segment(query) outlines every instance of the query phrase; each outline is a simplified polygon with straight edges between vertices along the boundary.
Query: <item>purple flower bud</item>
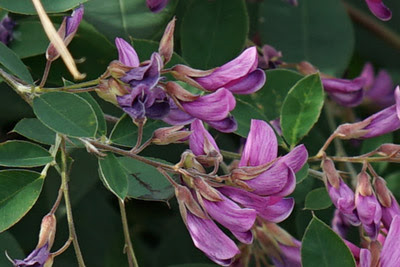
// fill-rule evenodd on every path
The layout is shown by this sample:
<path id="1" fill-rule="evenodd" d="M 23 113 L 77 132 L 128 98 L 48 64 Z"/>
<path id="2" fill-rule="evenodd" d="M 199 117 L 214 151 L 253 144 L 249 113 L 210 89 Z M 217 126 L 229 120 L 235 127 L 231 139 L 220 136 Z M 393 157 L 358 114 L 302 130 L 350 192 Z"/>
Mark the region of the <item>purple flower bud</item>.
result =
<path id="1" fill-rule="evenodd" d="M 16 259 L 16 260 L 12 261 L 14 262 L 14 266 L 21 267 L 30 267 L 28 266 L 35 267 L 39 267 L 47 265 L 45 266 L 52 266 L 53 258 L 50 253 L 49 250 L 50 249 L 48 244 L 45 244 L 44 246 L 37 248 L 30 253 L 25 259 L 21 260 Z"/>
<path id="2" fill-rule="evenodd" d="M 168 24 L 164 32 L 162 39 L 160 40 L 159 49 L 159 53 L 164 60 L 164 64 L 168 63 L 172 57 L 174 49 L 174 34 L 175 24 L 176 18 L 174 17 Z"/>
<path id="3" fill-rule="evenodd" d="M 370 178 L 368 174 L 363 170 L 358 176 L 358 183 L 356 193 L 355 200 L 358 216 L 361 222 L 366 233 L 374 240 L 376 239 L 379 231 L 380 223 L 382 216 L 382 210 L 380 205 L 376 197 L 373 192 L 372 187 L 369 180 Z"/>
<path id="4" fill-rule="evenodd" d="M 400 238 L 399 240 L 400 232 L 400 216 L 395 216 L 390 226 L 390 228 L 388 234 L 384 243 L 382 249 L 380 256 L 380 266 L 384 267 L 388 266 L 400 266 Z"/>
<path id="5" fill-rule="evenodd" d="M 71 16 L 66 16 L 63 21 L 58 31 L 58 33 L 66 46 L 71 42 L 77 31 L 80 23 L 83 17 L 84 11 L 84 7 L 82 4 L 72 12 Z M 46 51 L 46 56 L 47 60 L 52 61 L 56 60 L 60 55 L 51 42 L 50 44 Z"/>
<path id="6" fill-rule="evenodd" d="M 370 10 L 375 16 L 384 21 L 390 20 L 392 16 L 392 12 L 383 4 L 382 0 L 365 0 Z"/>
<path id="7" fill-rule="evenodd" d="M 13 30 L 16 24 L 15 23 L 10 17 L 6 16 L 0 21 L 0 42 L 5 43 L 3 44 L 8 45 L 11 41 L 13 37 Z"/>
<path id="8" fill-rule="evenodd" d="M 164 9 L 168 2 L 168 0 L 146 0 L 146 4 L 147 6 L 152 12 L 157 13 Z"/>
<path id="9" fill-rule="evenodd" d="M 216 68 L 211 74 L 200 77 L 191 77 L 195 81 L 205 89 L 213 92 L 219 88 L 223 87 L 229 90 L 233 93 L 240 94 L 250 94 L 257 91 L 264 85 L 266 78 L 264 71 L 257 69 L 258 59 L 256 47 L 251 47 L 247 49 L 240 55 L 236 58 L 220 67 Z"/>
<path id="10" fill-rule="evenodd" d="M 330 96 L 333 100 L 341 105 L 349 107 L 353 107 L 358 105 L 362 102 L 363 96 L 363 88 L 365 84 L 366 79 L 362 77 L 359 77 L 352 80 L 335 78 L 323 78 L 322 81 L 325 90 Z"/>
<path id="11" fill-rule="evenodd" d="M 203 155 L 207 155 L 212 152 L 219 152 L 219 149 L 214 139 L 209 132 L 205 129 L 203 123 L 199 120 L 197 119 L 191 123 L 191 129 L 192 133 L 189 138 L 189 143 L 190 149 L 196 156 Z"/>
<path id="12" fill-rule="evenodd" d="M 138 67 L 140 63 L 138 56 L 134 48 L 122 38 L 115 38 L 115 42 L 118 52 L 119 57 L 119 61 L 121 62 L 125 65 L 131 67 Z"/>

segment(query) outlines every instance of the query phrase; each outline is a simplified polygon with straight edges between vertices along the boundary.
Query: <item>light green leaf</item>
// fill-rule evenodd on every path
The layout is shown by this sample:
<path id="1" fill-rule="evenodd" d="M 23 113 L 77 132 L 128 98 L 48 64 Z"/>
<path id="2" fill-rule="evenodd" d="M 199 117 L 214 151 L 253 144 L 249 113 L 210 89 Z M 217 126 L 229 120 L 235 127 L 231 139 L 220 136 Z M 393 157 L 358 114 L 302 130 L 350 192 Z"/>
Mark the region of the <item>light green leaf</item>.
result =
<path id="1" fill-rule="evenodd" d="M 4 170 L 0 172 L 0 233 L 12 226 L 24 216 L 32 207 L 38 198 L 42 188 L 43 180 L 39 173 L 25 170 Z"/>
<path id="2" fill-rule="evenodd" d="M 49 152 L 40 146 L 29 142 L 23 141 L 8 141 L 0 144 L 0 165 L 10 167 L 30 167 L 41 166 L 51 162 L 53 158 Z"/>
<path id="3" fill-rule="evenodd" d="M 41 122 L 38 119 L 34 118 L 25 118 L 20 121 L 17 124 L 13 130 L 13 132 L 16 132 L 21 135 L 27 138 L 43 144 L 51 145 L 55 143 L 56 133 L 47 127 Z"/>
<path id="4" fill-rule="evenodd" d="M 145 200 L 153 200 L 164 201 L 170 199 L 174 194 L 174 190 L 173 188 L 162 174 L 158 172 L 156 168 L 146 164 L 134 159 L 125 157 L 122 157 L 118 160 L 130 175 L 128 179 L 129 183 L 128 197 Z M 169 163 L 159 159 L 149 158 L 149 159 L 162 162 L 163 163 Z"/>
<path id="5" fill-rule="evenodd" d="M 128 115 L 124 114 L 117 123 L 114 127 L 111 133 L 111 137 L 110 138 L 113 143 L 120 145 L 129 147 L 133 147 L 136 143 L 137 137 L 137 126 L 133 123 L 132 119 Z M 143 134 L 143 140 L 146 140 L 150 138 L 155 130 L 159 128 L 168 126 L 167 124 L 159 120 L 152 120 L 148 119 L 144 127 Z"/>
<path id="6" fill-rule="evenodd" d="M 4 66 L 10 72 L 29 84 L 33 84 L 33 80 L 32 77 L 27 68 L 24 64 L 15 53 L 1 42 L 0 43 L 0 65 Z"/>
<path id="7" fill-rule="evenodd" d="M 39 120 L 52 130 L 59 132 L 68 136 L 77 137 L 94 137 L 97 130 L 98 124 L 94 110 L 88 102 L 78 95 L 64 92 L 52 92 L 50 93 L 46 93 L 34 99 L 33 106 L 34 111 Z"/>
<path id="8" fill-rule="evenodd" d="M 181 43 L 183 58 L 189 62 L 195 68 L 209 69 L 223 64 L 237 56 L 243 49 L 246 41 L 248 30 L 248 18 L 245 4 L 243 0 L 223 0 L 213 1 L 195 0 L 190 4 L 183 17 L 180 34 L 181 34 Z"/>
<path id="9" fill-rule="evenodd" d="M 319 118 L 324 101 L 324 93 L 320 78 L 318 73 L 316 73 L 305 77 L 296 83 L 289 92 L 282 106 L 281 123 L 282 132 L 287 142 L 288 141 L 292 148 L 308 133 Z"/>
<path id="10" fill-rule="evenodd" d="M 319 68 L 322 72 L 334 75 L 342 75 L 350 61 L 353 52 L 354 42 L 355 44 L 352 24 L 342 2 L 337 0 L 301 0 L 297 7 L 289 6 L 283 1 L 262 1 L 260 8 L 260 32 L 262 43 L 266 43 L 273 46 L 278 50 L 282 51 L 285 62 L 298 62 L 306 60 Z"/>
<path id="11" fill-rule="evenodd" d="M 37 13 L 33 5 L 31 0 L 0 0 L 0 8 L 3 8 L 11 12 L 23 14 L 32 15 Z M 45 8 L 46 12 L 51 13 L 63 12 L 71 9 L 77 6 L 81 3 L 87 2 L 89 0 L 42 0 L 43 7 Z"/>
<path id="12" fill-rule="evenodd" d="M 93 25 L 110 40 L 114 41 L 115 37 L 121 37 L 128 40 L 130 37 L 148 39 L 154 39 L 162 34 L 167 23 L 172 17 L 178 1 L 176 0 L 169 1 L 169 3 L 165 9 L 158 13 L 152 13 L 147 7 L 145 1 L 141 0 L 122 0 L 114 1 L 92 0 L 85 4 L 85 14 L 84 18 Z"/>
<path id="13" fill-rule="evenodd" d="M 322 267 L 329 267 L 327 266 L 335 267 L 339 266 L 344 267 L 354 267 L 356 266 L 354 258 L 349 249 L 338 235 L 324 223 L 314 216 L 307 228 L 302 241 L 301 255 L 302 259 L 302 267 L 313 267 L 317 266 Z"/>
<path id="14" fill-rule="evenodd" d="M 115 155 L 110 152 L 105 158 L 99 159 L 99 171 L 100 177 L 107 189 L 108 189 L 118 197 L 123 201 L 127 195 L 128 191 L 128 174 L 119 162 Z"/>
<path id="15" fill-rule="evenodd" d="M 305 201 L 305 209 L 314 210 L 320 210 L 328 208 L 332 205 L 332 202 L 328 193 L 325 187 L 321 187 L 323 188 L 318 188 L 313 190 L 307 194 Z"/>

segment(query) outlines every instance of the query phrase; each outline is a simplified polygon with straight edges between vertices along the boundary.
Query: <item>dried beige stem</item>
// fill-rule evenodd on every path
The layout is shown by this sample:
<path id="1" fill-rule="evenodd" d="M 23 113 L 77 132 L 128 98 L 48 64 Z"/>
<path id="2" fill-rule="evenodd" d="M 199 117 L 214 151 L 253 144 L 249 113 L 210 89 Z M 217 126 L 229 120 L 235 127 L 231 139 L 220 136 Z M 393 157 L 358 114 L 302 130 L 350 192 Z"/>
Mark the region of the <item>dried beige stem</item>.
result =
<path id="1" fill-rule="evenodd" d="M 61 56 L 65 64 L 72 75 L 75 79 L 83 79 L 86 75 L 79 72 L 73 59 L 71 55 L 60 36 L 59 36 L 57 32 L 46 13 L 40 0 L 32 0 L 46 34 L 50 41 Z"/>

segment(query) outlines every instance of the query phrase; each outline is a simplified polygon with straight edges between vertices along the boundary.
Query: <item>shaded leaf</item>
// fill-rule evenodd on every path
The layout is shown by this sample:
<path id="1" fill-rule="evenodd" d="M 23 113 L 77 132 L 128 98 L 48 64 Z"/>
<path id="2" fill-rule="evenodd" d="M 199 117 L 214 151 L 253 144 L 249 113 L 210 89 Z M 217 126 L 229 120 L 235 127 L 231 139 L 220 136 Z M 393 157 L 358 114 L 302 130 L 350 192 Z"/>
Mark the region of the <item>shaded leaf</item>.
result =
<path id="1" fill-rule="evenodd" d="M 0 251 L 4 252 L 6 251 L 10 257 L 18 259 L 21 259 L 25 257 L 23 251 L 18 242 L 12 234 L 7 231 L 0 234 Z M 10 262 L 7 258 L 5 254 L 6 253 L 0 253 L 0 266 L 9 266 Z"/>
<path id="2" fill-rule="evenodd" d="M 309 132 L 318 119 L 324 102 L 324 93 L 320 78 L 318 73 L 316 73 L 305 77 L 296 83 L 290 90 L 282 106 L 281 125 L 283 135 L 288 143 L 293 147 Z"/>
<path id="3" fill-rule="evenodd" d="M 296 175 L 296 182 L 297 184 L 302 182 L 302 181 L 308 177 L 309 165 L 307 162 L 295 175 Z"/>
<path id="4" fill-rule="evenodd" d="M 13 225 L 23 217 L 32 207 L 38 198 L 42 188 L 43 180 L 39 173 L 25 170 L 4 170 L 0 172 L 0 233 Z"/>
<path id="5" fill-rule="evenodd" d="M 105 158 L 99 159 L 99 171 L 100 177 L 107 189 L 108 189 L 123 201 L 127 195 L 128 191 L 128 174 L 123 168 L 114 154 L 109 153 Z"/>
<path id="6" fill-rule="evenodd" d="M 13 34 L 14 38 L 10 44 L 10 48 L 21 58 L 24 58 L 42 54 L 44 54 L 49 44 L 49 40 L 45 33 L 41 24 L 39 21 L 23 20 L 19 20 L 16 28 Z"/>
<path id="7" fill-rule="evenodd" d="M 0 43 L 0 65 L 4 66 L 10 72 L 29 84 L 33 84 L 33 80 L 32 77 L 27 68 L 17 55 L 17 54 L 10 49 L 1 42 Z"/>
<path id="8" fill-rule="evenodd" d="M 0 165 L 4 166 L 13 167 L 31 167 L 40 166 L 44 165 L 53 161 L 53 158 L 49 152 L 45 149 L 38 145 L 29 142 L 23 141 L 8 141 L 0 144 Z"/>
<path id="9" fill-rule="evenodd" d="M 16 132 L 21 135 L 27 138 L 43 144 L 51 145 L 55 143 L 56 133 L 47 127 L 39 120 L 35 118 L 24 118 L 16 124 L 15 129 L 14 127 L 13 132 Z"/>
<path id="10" fill-rule="evenodd" d="M 35 14 L 37 13 L 33 5 L 31 0 L 20 0 L 16 1 L 12 0 L 0 0 L 0 8 L 3 8 L 9 11 L 14 13 L 27 14 Z M 71 9 L 77 6 L 81 3 L 87 2 L 89 0 L 67 0 L 69 1 L 63 0 L 43 0 L 41 1 L 46 12 L 51 13 L 63 12 Z"/>
<path id="11" fill-rule="evenodd" d="M 328 266 L 337 267 L 335 266 L 348 267 L 355 267 L 355 260 L 349 249 L 338 235 L 324 223 L 314 216 L 307 228 L 302 241 L 302 246 L 301 250 L 302 262 L 303 267 Z"/>
<path id="12" fill-rule="evenodd" d="M 94 110 L 88 102 L 81 97 L 75 94 L 63 92 L 50 92 L 37 97 L 33 101 L 33 109 L 35 114 L 41 122 L 54 131 L 59 132 L 68 136 L 77 137 L 93 137 L 97 130 L 98 124 Z"/>
<path id="13" fill-rule="evenodd" d="M 97 128 L 98 133 L 100 136 L 108 134 L 107 133 L 107 127 L 103 112 L 100 106 L 94 98 L 87 92 L 83 93 L 80 93 L 79 96 L 83 98 L 90 104 L 94 111 L 97 119 L 98 125 L 98 130 Z"/>
<path id="14" fill-rule="evenodd" d="M 332 202 L 328 193 L 325 187 L 321 187 L 323 188 L 318 188 L 313 190 L 307 194 L 305 201 L 305 209 L 314 210 L 319 210 L 329 208 L 332 204 Z"/>
<path id="15" fill-rule="evenodd" d="M 248 18 L 245 4 L 243 0 L 225 0 L 211 1 L 195 0 L 187 9 L 183 18 L 180 32 L 181 36 L 181 43 L 183 58 L 189 62 L 193 67 L 207 69 L 221 65 L 232 59 L 240 53 L 244 47 L 248 31 Z"/>

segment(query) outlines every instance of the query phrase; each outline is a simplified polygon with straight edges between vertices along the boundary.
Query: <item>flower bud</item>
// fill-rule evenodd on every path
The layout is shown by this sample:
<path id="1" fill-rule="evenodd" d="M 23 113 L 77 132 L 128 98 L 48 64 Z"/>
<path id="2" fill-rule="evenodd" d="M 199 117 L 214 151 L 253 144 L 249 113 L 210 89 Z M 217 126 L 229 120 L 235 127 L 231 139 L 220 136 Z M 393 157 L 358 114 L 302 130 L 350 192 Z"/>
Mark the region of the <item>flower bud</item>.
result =
<path id="1" fill-rule="evenodd" d="M 206 219 L 208 217 L 207 216 L 193 197 L 192 193 L 190 191 L 187 187 L 179 185 L 178 184 L 175 188 L 175 194 L 178 201 L 179 206 L 182 216 L 182 218 L 185 220 L 186 217 L 187 216 L 183 216 L 187 213 L 186 209 L 187 209 L 193 214 L 200 218 Z M 185 225 L 187 223 L 186 220 Z"/>
<path id="2" fill-rule="evenodd" d="M 48 249 L 49 249 L 53 246 L 56 230 L 56 218 L 54 214 L 47 214 L 47 215 L 43 217 L 41 225 L 41 227 L 39 235 L 39 240 L 36 248 L 38 248 L 42 247 L 47 244 L 48 244 Z"/>
<path id="3" fill-rule="evenodd" d="M 360 122 L 354 123 L 348 123 L 340 125 L 338 127 L 335 131 L 335 133 L 339 138 L 344 139 L 349 139 L 358 138 L 362 137 L 368 133 L 368 130 L 364 129 L 371 123 L 372 119 L 368 118 Z"/>
<path id="4" fill-rule="evenodd" d="M 398 157 L 400 156 L 400 145 L 394 144 L 382 144 L 377 150 L 378 153 L 383 156 Z"/>
<path id="5" fill-rule="evenodd" d="M 221 201 L 223 200 L 221 197 L 219 192 L 200 177 L 193 179 L 193 181 L 195 186 L 195 190 L 199 192 L 201 195 L 201 196 L 210 201 Z"/>
<path id="6" fill-rule="evenodd" d="M 332 186 L 336 189 L 338 189 L 340 184 L 340 178 L 339 174 L 335 168 L 333 161 L 329 158 L 324 158 L 321 164 L 323 171 L 327 180 L 330 184 Z"/>
<path id="7" fill-rule="evenodd" d="M 199 98 L 201 96 L 199 95 L 195 95 L 191 93 L 183 88 L 178 84 L 174 82 L 168 82 L 165 88 L 168 94 L 175 97 L 177 99 L 182 101 L 189 102 L 193 101 Z"/>
<path id="8" fill-rule="evenodd" d="M 167 64 L 170 60 L 172 56 L 174 49 L 174 34 L 175 24 L 176 18 L 174 17 L 168 24 L 164 32 L 164 34 L 160 42 L 159 49 L 159 53 L 163 58 L 164 60 L 164 64 Z"/>
<path id="9" fill-rule="evenodd" d="M 386 185 L 386 181 L 382 178 L 380 177 L 376 177 L 374 181 L 374 186 L 377 197 L 382 206 L 386 207 L 390 207 L 392 203 L 391 202 L 391 194 L 389 190 Z"/>
<path id="10" fill-rule="evenodd" d="M 165 145 L 173 143 L 177 143 L 184 142 L 189 137 L 192 132 L 185 129 L 183 125 L 177 125 L 179 126 L 166 127 L 160 128 L 154 131 L 152 139 L 152 143 L 156 144 L 157 145 Z"/>
<path id="11" fill-rule="evenodd" d="M 129 90 L 127 86 L 124 85 L 116 80 L 112 78 L 111 78 L 107 80 L 101 80 L 97 88 L 96 87 L 96 91 L 97 95 L 106 101 L 118 106 L 117 96 L 122 96 L 128 94 L 129 94 Z"/>

